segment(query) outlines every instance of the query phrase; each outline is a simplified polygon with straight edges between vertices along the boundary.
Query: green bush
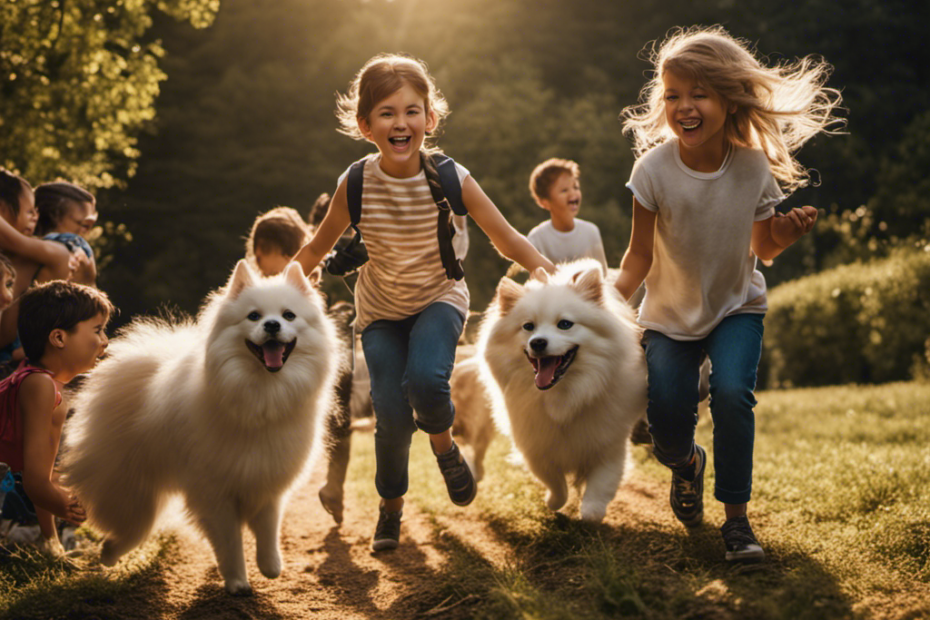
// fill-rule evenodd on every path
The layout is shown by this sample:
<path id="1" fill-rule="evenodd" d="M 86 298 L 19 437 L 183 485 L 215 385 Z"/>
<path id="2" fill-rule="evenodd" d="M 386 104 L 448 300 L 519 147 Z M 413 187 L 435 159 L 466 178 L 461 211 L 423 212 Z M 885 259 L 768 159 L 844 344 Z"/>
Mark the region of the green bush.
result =
<path id="1" fill-rule="evenodd" d="M 843 266 L 781 285 L 770 291 L 760 377 L 767 387 L 781 387 L 880 382 L 911 379 L 925 363 L 930 332 L 930 245 L 915 249 L 907 248 L 895 250 L 885 259 Z"/>

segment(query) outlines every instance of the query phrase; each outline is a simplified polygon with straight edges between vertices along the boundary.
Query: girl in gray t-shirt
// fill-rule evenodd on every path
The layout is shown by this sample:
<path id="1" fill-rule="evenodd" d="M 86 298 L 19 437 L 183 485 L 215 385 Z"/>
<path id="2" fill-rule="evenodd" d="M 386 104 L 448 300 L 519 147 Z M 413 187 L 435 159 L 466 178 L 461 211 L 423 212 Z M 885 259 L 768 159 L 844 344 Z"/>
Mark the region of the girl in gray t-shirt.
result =
<path id="1" fill-rule="evenodd" d="M 698 526 L 703 519 L 703 477 L 707 453 L 693 441 L 697 417 L 699 368 L 705 354 L 712 362 L 710 386 L 716 472 L 715 497 L 725 505 L 726 521 L 722 528 L 727 561 L 759 561 L 765 557 L 746 517 L 751 485 L 756 371 L 761 354 L 762 318 L 767 308 L 764 277 L 756 268 L 757 257 L 769 261 L 813 228 L 818 212 L 812 207 L 795 208 L 784 216 L 775 215 L 775 207 L 787 194 L 809 182 L 807 172 L 792 156 L 801 145 L 819 132 L 832 133 L 843 123 L 832 114 L 841 101 L 840 92 L 823 86 L 831 67 L 811 56 L 791 64 L 768 67 L 760 64 L 744 43 L 717 26 L 676 30 L 653 53 L 655 76 L 641 91 L 642 104 L 624 109 L 624 131 L 634 139 L 637 160 L 628 186 L 634 195 L 632 236 L 615 286 L 627 300 L 645 279 L 646 293 L 640 312 L 649 377 L 648 421 L 657 459 L 673 471 L 670 501 L 675 516 L 688 527 Z"/>

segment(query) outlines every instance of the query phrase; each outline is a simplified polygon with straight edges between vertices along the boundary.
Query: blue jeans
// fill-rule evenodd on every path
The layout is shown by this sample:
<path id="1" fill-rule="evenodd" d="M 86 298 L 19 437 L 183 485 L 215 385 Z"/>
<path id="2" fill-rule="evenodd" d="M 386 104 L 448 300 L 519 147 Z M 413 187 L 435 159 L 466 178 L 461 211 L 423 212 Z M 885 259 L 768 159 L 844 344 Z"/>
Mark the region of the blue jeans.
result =
<path id="1" fill-rule="evenodd" d="M 710 407 L 714 425 L 713 451 L 716 478 L 715 495 L 717 500 L 730 504 L 741 504 L 749 501 L 751 494 L 752 462 L 754 435 L 754 394 L 763 333 L 763 314 L 739 314 L 726 317 L 705 339 L 694 341 L 676 341 L 654 330 L 647 330 L 642 338 L 648 367 L 648 404 L 647 415 L 656 458 L 671 469 L 686 465 L 694 453 L 694 437 L 697 418 L 699 373 L 703 354 L 707 353 L 712 365 L 710 380 Z"/>
<path id="2" fill-rule="evenodd" d="M 464 325 L 464 316 L 450 304 L 436 302 L 418 314 L 399 321 L 377 320 L 365 328 L 362 334 L 362 344 L 371 379 L 371 392 L 376 421 L 375 432 L 376 471 L 375 484 L 380 496 L 386 500 L 404 496 L 408 487 L 408 458 L 412 435 L 418 428 L 430 434 L 442 433 L 451 427 L 454 419 L 454 408 L 451 400 L 449 382 L 454 362 L 456 346 Z"/>

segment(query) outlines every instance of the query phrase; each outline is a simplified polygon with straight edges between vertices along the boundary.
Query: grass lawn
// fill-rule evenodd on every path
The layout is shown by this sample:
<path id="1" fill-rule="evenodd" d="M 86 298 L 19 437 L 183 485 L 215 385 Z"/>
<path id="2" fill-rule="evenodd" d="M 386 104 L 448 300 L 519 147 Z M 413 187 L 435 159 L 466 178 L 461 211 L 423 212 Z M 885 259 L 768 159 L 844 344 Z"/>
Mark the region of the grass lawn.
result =
<path id="1" fill-rule="evenodd" d="M 542 487 L 524 469 L 508 462 L 509 441 L 500 436 L 492 443 L 478 497 L 467 509 L 454 508 L 449 502 L 424 435 L 416 435 L 411 456 L 409 501 L 435 525 L 435 544 L 446 559 L 439 573 L 415 595 L 426 617 L 509 619 L 591 619 L 623 617 L 653 619 L 914 619 L 930 618 L 930 382 L 763 392 L 758 397 L 752 523 L 768 555 L 765 564 L 736 568 L 725 564 L 718 527 L 723 521 L 722 507 L 712 499 L 713 469 L 706 474 L 706 524 L 692 533 L 675 522 L 666 503 L 669 475 L 642 446 L 634 449 L 635 471 L 601 526 L 584 525 L 571 516 L 554 515 L 544 507 Z M 155 582 L 174 558 L 172 538 L 153 538 L 112 571 L 78 570 L 66 563 L 34 555 L 0 556 L 0 619 L 28 612 L 30 617 L 82 617 L 72 601 L 104 600 L 127 595 L 140 581 Z M 346 492 L 364 502 L 376 503 L 372 436 L 360 435 L 354 445 Z M 712 443 L 712 425 L 703 407 L 698 440 L 708 448 Z"/>
<path id="2" fill-rule="evenodd" d="M 769 558 L 761 565 L 731 568 L 723 559 L 723 545 L 717 528 L 723 521 L 722 506 L 712 499 L 713 471 L 710 467 L 705 482 L 706 524 L 693 533 L 666 518 L 668 474 L 643 447 L 634 449 L 637 470 L 633 477 L 658 489 L 647 505 L 663 517 L 657 520 L 610 512 L 605 524 L 594 528 L 544 509 L 542 486 L 520 468 L 507 463 L 508 441 L 498 437 L 489 453 L 486 478 L 472 507 L 509 549 L 505 562 L 491 561 L 465 537 L 440 537 L 450 557 L 443 585 L 435 595 L 436 601 L 470 599 L 444 617 L 553 619 L 562 618 L 784 618 L 792 620 L 846 618 L 930 618 L 930 383 L 900 383 L 878 386 L 850 386 L 760 393 L 758 397 L 752 522 Z M 411 464 L 411 500 L 439 517 L 450 508 L 437 477 L 421 473 L 434 466 L 425 442 L 416 442 Z M 712 446 L 712 424 L 703 407 L 698 442 Z"/>

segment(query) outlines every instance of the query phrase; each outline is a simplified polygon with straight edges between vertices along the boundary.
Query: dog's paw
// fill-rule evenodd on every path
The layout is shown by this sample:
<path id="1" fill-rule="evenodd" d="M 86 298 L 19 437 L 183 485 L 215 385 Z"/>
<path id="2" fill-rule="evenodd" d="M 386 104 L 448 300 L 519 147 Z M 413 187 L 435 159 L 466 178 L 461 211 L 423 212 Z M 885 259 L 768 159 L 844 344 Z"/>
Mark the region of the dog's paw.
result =
<path id="1" fill-rule="evenodd" d="M 594 504 L 582 502 L 580 510 L 580 514 L 582 521 L 590 523 L 600 523 L 604 518 L 606 514 L 606 505 L 599 503 Z"/>
<path id="2" fill-rule="evenodd" d="M 106 539 L 102 546 L 100 559 L 102 564 L 107 567 L 112 567 L 118 562 L 122 554 L 122 553 L 115 541 L 111 539 Z"/>
<path id="3" fill-rule="evenodd" d="M 550 510 L 556 511 L 563 507 L 567 500 L 567 493 L 561 490 L 557 492 L 550 489 L 546 495 L 546 503 Z"/>
<path id="4" fill-rule="evenodd" d="M 319 490 L 319 498 L 324 510 L 332 516 L 336 524 L 339 525 L 343 522 L 343 495 L 340 488 L 337 493 L 328 487 L 331 485 L 326 485 Z"/>
<path id="5" fill-rule="evenodd" d="M 251 587 L 247 580 L 243 578 L 235 578 L 227 580 L 226 581 L 224 586 L 227 593 L 233 596 L 251 596 L 253 592 Z"/>
<path id="6" fill-rule="evenodd" d="M 270 552 L 259 553 L 257 559 L 257 564 L 262 575 L 269 579 L 275 579 L 282 573 L 282 563 L 278 552 L 275 550 Z"/>

